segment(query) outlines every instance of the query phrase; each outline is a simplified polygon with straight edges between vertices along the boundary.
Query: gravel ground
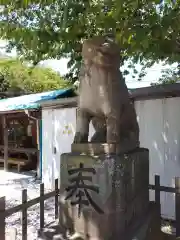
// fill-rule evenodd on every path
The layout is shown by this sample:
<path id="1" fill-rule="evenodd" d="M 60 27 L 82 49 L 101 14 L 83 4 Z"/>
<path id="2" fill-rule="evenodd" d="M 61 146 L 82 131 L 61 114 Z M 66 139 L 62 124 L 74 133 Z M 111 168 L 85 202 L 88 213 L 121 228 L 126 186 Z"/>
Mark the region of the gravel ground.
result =
<path id="1" fill-rule="evenodd" d="M 6 209 L 13 207 L 21 203 L 21 193 L 22 189 L 27 189 L 28 200 L 35 198 L 39 196 L 40 182 L 35 180 L 33 174 L 19 174 L 11 172 L 5 172 L 2 170 L 0 170 L 0 174 L 1 178 L 0 183 L 0 197 L 6 196 Z M 37 204 L 28 209 L 28 240 L 38 240 L 37 234 L 37 230 L 39 229 L 39 221 L 40 217 L 39 204 Z M 12 231 L 17 230 L 17 240 L 21 240 L 22 235 L 21 226 L 21 213 L 19 212 L 12 215 L 6 219 L 6 239 L 12 239 L 11 235 Z M 54 197 L 45 201 L 45 224 L 47 224 L 54 221 Z M 49 192 L 46 188 L 44 192 Z"/>

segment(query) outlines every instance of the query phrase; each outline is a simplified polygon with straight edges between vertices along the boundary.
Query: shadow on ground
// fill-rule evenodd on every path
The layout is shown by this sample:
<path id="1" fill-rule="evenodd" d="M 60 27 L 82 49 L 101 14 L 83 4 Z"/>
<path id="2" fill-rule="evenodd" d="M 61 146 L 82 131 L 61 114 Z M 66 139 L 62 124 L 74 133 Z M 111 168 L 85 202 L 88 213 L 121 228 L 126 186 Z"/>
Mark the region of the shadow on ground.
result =
<path id="1" fill-rule="evenodd" d="M 82 240 L 84 239 L 78 236 L 67 236 L 65 231 L 61 226 L 60 228 L 59 224 L 56 224 L 50 227 L 42 229 L 44 230 L 39 230 L 38 233 L 38 239 L 45 240 L 53 240 L 51 239 L 56 240 Z"/>

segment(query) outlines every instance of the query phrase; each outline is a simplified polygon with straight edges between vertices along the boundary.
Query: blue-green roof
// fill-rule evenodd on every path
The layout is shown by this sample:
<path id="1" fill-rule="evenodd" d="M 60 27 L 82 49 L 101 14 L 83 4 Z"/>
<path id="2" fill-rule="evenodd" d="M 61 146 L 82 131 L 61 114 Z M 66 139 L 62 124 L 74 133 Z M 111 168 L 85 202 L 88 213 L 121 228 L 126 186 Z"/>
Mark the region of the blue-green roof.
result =
<path id="1" fill-rule="evenodd" d="M 46 101 L 51 100 L 59 98 L 70 97 L 74 96 L 74 94 L 73 89 L 60 89 L 62 90 L 57 90 L 39 93 L 26 95 L 21 96 L 17 97 L 9 98 L 0 100 L 0 112 L 4 112 L 16 110 L 31 109 L 36 109 L 40 108 L 41 105 L 40 105 L 43 100 L 43 102 Z"/>

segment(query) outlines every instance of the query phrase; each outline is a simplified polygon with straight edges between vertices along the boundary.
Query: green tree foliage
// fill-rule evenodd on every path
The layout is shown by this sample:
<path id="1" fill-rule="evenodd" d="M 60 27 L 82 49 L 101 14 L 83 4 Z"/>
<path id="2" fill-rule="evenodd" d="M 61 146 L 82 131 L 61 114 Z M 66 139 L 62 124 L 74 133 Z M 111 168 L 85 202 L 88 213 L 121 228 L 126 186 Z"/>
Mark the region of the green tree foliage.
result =
<path id="1" fill-rule="evenodd" d="M 162 75 L 158 81 L 157 83 L 152 83 L 151 85 L 153 86 L 158 85 L 162 85 L 175 83 L 180 82 L 180 66 L 178 63 L 178 67 L 173 67 L 166 69 L 162 71 Z"/>
<path id="2" fill-rule="evenodd" d="M 25 0 L 1 0 L 1 7 L 0 35 L 2 38 L 10 40 L 9 49 L 15 47 L 20 55 L 36 64 L 41 60 L 52 58 L 70 57 L 68 66 L 70 70 L 70 77 L 77 76 L 78 71 L 81 59 L 80 52 L 83 39 L 96 35 L 107 34 L 111 33 L 115 38 L 121 49 L 122 63 L 128 59 L 130 63 L 129 67 L 133 69 L 134 63 L 144 64 L 143 70 L 147 67 L 151 66 L 155 61 L 164 60 L 168 63 L 172 63 L 180 60 L 180 0 L 173 1 L 167 0 L 162 1 L 158 0 L 151 1 L 149 0 L 128 0 L 124 1 L 120 0 L 64 0 L 65 1 L 51 0 L 41 1 L 33 0 L 29 1 Z M 141 72 L 139 78 L 145 73 Z M 125 74 L 128 73 L 127 68 Z"/>
<path id="3" fill-rule="evenodd" d="M 0 92 L 6 92 L 8 91 L 26 93 L 33 93 L 46 91 L 53 90 L 70 87 L 71 86 L 69 82 L 61 78 L 58 74 L 54 72 L 50 69 L 39 67 L 38 66 L 33 68 L 31 66 L 31 68 L 21 62 L 22 61 L 16 60 L 1 60 L 0 63 Z"/>

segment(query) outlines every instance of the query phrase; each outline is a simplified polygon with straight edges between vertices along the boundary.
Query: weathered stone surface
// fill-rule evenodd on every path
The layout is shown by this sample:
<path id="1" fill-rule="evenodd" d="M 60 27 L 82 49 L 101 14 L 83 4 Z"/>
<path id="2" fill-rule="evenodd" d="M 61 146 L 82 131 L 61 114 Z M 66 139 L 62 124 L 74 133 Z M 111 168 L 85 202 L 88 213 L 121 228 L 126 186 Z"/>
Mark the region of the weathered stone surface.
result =
<path id="1" fill-rule="evenodd" d="M 150 202 L 148 211 L 144 212 L 144 215 L 140 217 L 134 222 L 131 223 L 128 227 L 127 231 L 121 235 L 116 236 L 112 236 L 109 240 L 117 240 L 115 239 L 122 240 L 161 240 L 180 239 L 175 237 L 165 234 L 160 231 L 160 221 L 159 210 L 158 210 L 156 205 L 154 202 Z M 60 227 L 58 223 L 55 222 L 46 228 L 42 229 L 39 233 L 40 238 L 37 239 L 48 240 L 53 240 L 51 239 L 61 240 L 79 240 L 90 239 L 83 237 L 83 234 L 79 234 L 67 235 L 62 227 Z M 90 227 L 91 231 L 95 232 L 97 231 L 97 227 L 92 226 L 92 224 L 90 221 Z M 98 238 L 94 237 L 93 240 Z M 120 223 L 122 223 L 121 220 Z"/>
<path id="2" fill-rule="evenodd" d="M 157 214 L 159 213 L 156 205 L 154 202 L 150 202 L 148 211 L 146 212 L 145 213 L 143 217 L 138 218 L 136 222 L 130 226 L 128 233 L 120 238 L 118 239 L 129 240 L 161 240 L 163 239 L 162 236 L 160 229 L 160 216 Z"/>
<path id="3" fill-rule="evenodd" d="M 80 145 L 76 146 L 74 144 L 71 148 L 75 151 L 61 155 L 60 191 L 60 219 L 61 225 L 68 229 L 71 233 L 76 232 L 81 233 L 84 239 L 98 239 L 100 240 L 119 239 L 118 237 L 125 233 L 132 223 L 143 216 L 144 212 L 148 211 L 149 201 L 149 192 L 148 188 L 149 180 L 149 162 L 148 158 L 149 153 L 147 149 L 140 148 L 137 150 L 127 154 L 104 154 L 102 150 L 102 145 L 100 145 L 98 150 L 97 144 L 94 151 L 90 153 L 91 143 L 87 146 L 82 145 L 82 151 L 80 151 Z M 78 205 L 72 206 L 70 201 L 77 201 L 78 194 L 78 189 L 72 194 L 71 198 L 66 200 L 67 195 L 71 193 L 66 191 L 68 187 L 77 185 L 84 191 L 78 183 L 71 180 L 79 174 L 77 173 L 71 176 L 68 175 L 68 170 L 72 169 L 79 168 L 80 164 L 84 164 L 83 168 L 92 168 L 96 171 L 93 173 L 83 173 L 86 178 L 84 184 L 98 187 L 99 192 L 95 192 L 87 188 L 87 190 L 92 199 L 97 205 L 100 210 L 99 212 L 93 208 L 92 204 L 89 200 L 89 206 L 82 206 L 81 212 L 80 216 L 78 210 Z M 86 194 L 84 194 L 81 200 L 87 200 Z M 88 179 L 92 175 L 92 184 Z"/>
<path id="4" fill-rule="evenodd" d="M 136 117 L 136 113 L 133 105 L 130 100 L 128 90 L 119 68 L 120 66 L 120 57 L 118 45 L 102 37 L 97 37 L 84 41 L 82 50 L 83 64 L 80 73 L 79 101 L 78 103 L 76 132 L 74 140 L 74 143 L 88 143 L 89 124 L 91 120 L 96 131 L 90 142 L 114 144 L 114 143 L 119 144 L 119 149 L 123 152 L 125 152 L 139 147 L 139 128 Z"/>

